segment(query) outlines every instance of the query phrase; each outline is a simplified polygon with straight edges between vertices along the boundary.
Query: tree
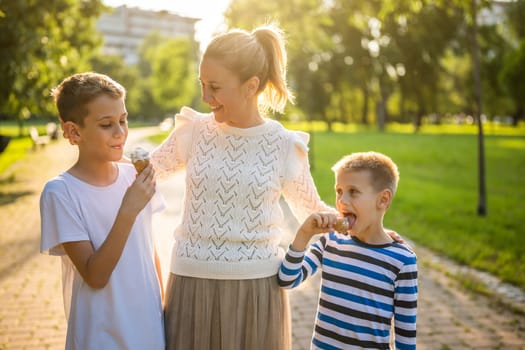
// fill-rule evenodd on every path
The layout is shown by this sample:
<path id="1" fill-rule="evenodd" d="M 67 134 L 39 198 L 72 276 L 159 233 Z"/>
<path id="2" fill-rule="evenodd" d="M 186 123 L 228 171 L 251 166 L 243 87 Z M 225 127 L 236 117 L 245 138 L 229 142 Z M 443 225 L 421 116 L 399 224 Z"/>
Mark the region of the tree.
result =
<path id="1" fill-rule="evenodd" d="M 352 111 L 359 111 L 359 121 L 365 125 L 369 124 L 369 103 L 373 90 L 374 65 L 366 37 L 370 34 L 368 22 L 366 13 L 377 13 L 378 4 L 371 2 L 360 2 L 334 1 L 329 9 L 329 17 L 333 20 L 322 27 L 334 41 L 333 52 L 333 57 L 330 63 L 331 75 L 336 91 L 340 91 L 344 95 L 353 95 L 352 91 L 359 91 L 361 95 L 361 108 L 352 108 L 347 103 L 341 102 L 341 114 L 346 115 L 345 122 L 358 121 L 352 117 Z"/>
<path id="2" fill-rule="evenodd" d="M 233 0 L 225 14 L 226 21 L 229 27 L 239 27 L 249 31 L 258 26 L 271 22 L 275 22 L 285 31 L 288 63 L 288 73 L 287 77 L 292 90 L 296 96 L 297 112 L 306 114 L 306 120 L 320 119 L 325 121 L 325 112 L 331 95 L 334 91 L 332 82 L 328 81 L 330 75 L 327 69 L 331 63 L 331 47 L 333 43 L 325 31 L 321 29 L 321 24 L 329 20 L 322 0 L 293 0 L 281 2 L 273 1 Z"/>
<path id="3" fill-rule="evenodd" d="M 123 85 L 126 89 L 126 105 L 130 120 L 135 119 L 140 116 L 140 97 L 142 93 L 140 89 L 140 80 L 138 69 L 136 66 L 131 66 L 126 63 L 122 56 L 118 55 L 109 55 L 96 52 L 88 59 L 92 70 L 109 76 Z"/>
<path id="4" fill-rule="evenodd" d="M 190 105 L 194 106 L 197 102 L 198 92 L 197 67 L 197 45 L 195 41 L 184 38 L 165 38 L 154 32 L 146 37 L 139 50 L 139 59 L 138 68 L 140 76 L 140 114 L 149 118 L 161 118 L 176 112 L 184 105 Z"/>
<path id="5" fill-rule="evenodd" d="M 198 85 L 196 61 L 192 44 L 188 39 L 168 39 L 150 54 L 152 65 L 151 86 L 153 99 L 163 110 L 166 114 L 173 113 L 179 110 L 182 106 L 192 102 L 194 96 L 198 93 L 197 89 Z"/>
<path id="6" fill-rule="evenodd" d="M 502 70 L 505 64 L 504 60 L 512 49 L 512 47 L 503 34 L 505 30 L 504 20 L 502 23 L 494 24 L 488 24 L 480 23 L 478 30 L 478 39 L 480 59 L 481 86 L 483 93 L 483 110 L 488 116 L 512 114 L 513 102 L 511 97 L 506 93 L 504 85 L 499 77 Z"/>
<path id="7" fill-rule="evenodd" d="M 384 6 L 380 16 L 384 22 L 385 32 L 392 40 L 391 46 L 397 47 L 389 61 L 389 65 L 395 68 L 393 72 L 398 81 L 403 103 L 411 102 L 416 108 L 414 122 L 416 132 L 422 124 L 422 118 L 431 113 L 439 112 L 438 98 L 439 94 L 439 76 L 443 73 L 442 60 L 450 44 L 454 38 L 463 21 L 463 13 L 459 8 L 435 1 L 421 1 L 419 6 L 409 2 L 391 2 L 389 6 Z M 404 104 L 399 110 L 405 111 Z"/>
<path id="8" fill-rule="evenodd" d="M 94 29 L 94 22 L 104 8 L 101 1 L 52 0 L 43 5 L 40 1 L 34 0 L 18 1 L 0 0 L 0 47 L 2 51 L 0 58 L 0 100 L 1 112 L 10 115 L 14 115 L 20 126 L 20 133 L 22 133 L 23 121 L 31 115 L 50 115 L 55 111 L 49 93 L 51 88 L 60 82 L 65 76 L 88 67 L 86 60 L 91 50 L 101 43 Z"/>
<path id="9" fill-rule="evenodd" d="M 521 39 L 525 38 L 525 21 L 523 20 L 525 15 L 525 0 L 514 0 L 508 4 L 506 12 L 506 16 L 507 16 L 511 34 L 513 35 L 514 39 L 518 41 Z"/>
<path id="10" fill-rule="evenodd" d="M 474 94 L 476 98 L 476 102 L 475 115 L 478 126 L 478 194 L 479 196 L 478 201 L 477 214 L 480 216 L 486 216 L 487 212 L 486 201 L 486 180 L 484 143 L 483 124 L 481 119 L 482 113 L 482 99 L 480 69 L 479 47 L 478 44 L 478 30 L 477 17 L 478 13 L 477 0 L 471 0 L 472 35 L 472 51 L 473 63 L 474 89 Z"/>
<path id="11" fill-rule="evenodd" d="M 515 106 L 515 111 L 513 116 L 514 124 L 517 125 L 518 121 L 524 118 L 525 110 L 525 79 L 524 81 L 525 73 L 525 40 L 522 40 L 518 48 L 509 53 L 505 58 L 503 67 L 500 73 L 500 80 L 505 89 L 506 93 L 512 98 Z"/>
<path id="12" fill-rule="evenodd" d="M 504 90 L 512 100 L 514 105 L 513 120 L 514 125 L 518 125 L 520 119 L 525 119 L 525 105 L 525 84 L 523 80 L 525 69 L 525 23 L 523 19 L 525 15 L 525 0 L 518 0 L 509 4 L 506 12 L 508 20 L 508 24 L 509 32 L 512 34 L 510 44 L 513 47 L 505 57 L 503 62 L 503 66 L 499 74 L 499 80 L 502 84 Z"/>

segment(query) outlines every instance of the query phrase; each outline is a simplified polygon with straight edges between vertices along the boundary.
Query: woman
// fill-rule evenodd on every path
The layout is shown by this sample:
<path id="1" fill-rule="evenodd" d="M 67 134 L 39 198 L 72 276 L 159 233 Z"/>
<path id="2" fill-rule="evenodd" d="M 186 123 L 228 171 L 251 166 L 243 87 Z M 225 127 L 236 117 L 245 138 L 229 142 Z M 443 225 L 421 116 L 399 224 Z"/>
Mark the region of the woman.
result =
<path id="1" fill-rule="evenodd" d="M 182 221 L 176 229 L 171 261 L 171 273 L 168 279 L 165 309 L 165 323 L 168 349 L 240 349 L 291 349 L 291 325 L 287 295 L 278 286 L 276 276 L 284 254 L 279 245 L 283 230 L 283 216 L 279 201 L 282 194 L 298 220 L 303 221 L 311 212 L 331 209 L 321 201 L 310 174 L 307 150 L 308 134 L 288 130 L 276 121 L 266 118 L 265 110 L 281 112 L 292 97 L 286 84 L 286 55 L 282 32 L 274 26 L 261 26 L 252 31 L 232 30 L 214 38 L 204 52 L 200 66 L 201 99 L 211 107 L 212 113 L 202 114 L 186 107 L 176 116 L 175 129 L 165 141 L 152 152 L 151 159 L 159 178 L 179 169 L 186 170 L 186 188 Z"/>

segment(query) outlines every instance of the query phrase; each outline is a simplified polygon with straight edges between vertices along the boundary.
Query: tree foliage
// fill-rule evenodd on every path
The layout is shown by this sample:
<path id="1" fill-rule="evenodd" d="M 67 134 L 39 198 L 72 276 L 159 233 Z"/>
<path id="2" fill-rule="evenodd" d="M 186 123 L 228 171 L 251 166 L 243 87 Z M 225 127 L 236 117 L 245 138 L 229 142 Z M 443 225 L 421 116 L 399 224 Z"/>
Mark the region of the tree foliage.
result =
<path id="1" fill-rule="evenodd" d="M 412 120 L 417 128 L 426 116 L 443 116 L 460 113 L 472 113 L 476 101 L 473 88 L 471 1 L 476 1 L 482 11 L 489 11 L 494 4 L 491 0 L 371 0 L 365 1 L 343 0 L 298 0 L 280 1 L 232 0 L 225 16 L 228 27 L 238 27 L 248 30 L 269 22 L 276 22 L 285 32 L 287 43 L 289 84 L 296 97 L 296 104 L 289 106 L 283 117 L 298 117 L 308 120 L 324 120 L 329 126 L 335 121 L 383 125 L 390 121 L 406 122 Z M 94 28 L 94 23 L 105 8 L 100 0 L 50 0 L 43 4 L 36 0 L 0 0 L 0 98 L 1 114 L 15 116 L 21 124 L 28 116 L 56 114 L 48 91 L 66 76 L 79 71 L 93 70 L 108 74 L 123 84 L 128 92 L 127 104 L 130 118 L 159 119 L 175 112 L 183 105 L 199 106 L 197 74 L 197 46 L 194 40 L 169 39 L 152 32 L 139 48 L 139 64 L 129 66 L 119 56 L 109 56 L 100 52 L 101 36 Z M 516 123 L 523 115 L 522 77 L 525 0 L 517 0 L 507 4 L 506 17 L 496 23 L 480 23 L 478 34 L 484 111 L 490 115 L 514 115 Z"/>
<path id="2" fill-rule="evenodd" d="M 505 90 L 508 95 L 513 101 L 515 105 L 515 121 L 520 120 L 525 112 L 525 79 L 524 81 L 525 73 L 525 38 L 518 47 L 506 56 L 503 68 L 500 73 L 500 78 L 506 90 Z"/>
<path id="3" fill-rule="evenodd" d="M 417 129 L 425 116 L 433 115 L 438 117 L 458 113 L 471 113 L 475 103 L 472 78 L 472 26 L 471 1 L 457 0 L 379 0 L 359 1 L 337 0 L 326 1 L 306 0 L 278 1 L 233 0 L 226 14 L 228 27 L 241 27 L 248 30 L 269 20 L 276 20 L 286 32 L 289 58 L 289 79 L 297 95 L 297 107 L 307 119 L 321 119 L 329 123 L 333 121 L 359 121 L 367 125 L 372 120 L 381 125 L 389 121 L 413 121 Z M 499 78 L 509 46 L 508 39 L 504 34 L 508 23 L 504 19 L 498 23 L 483 24 L 479 31 L 482 80 L 484 95 L 484 109 L 493 115 L 506 112 L 511 104 Z M 519 37 L 525 0 L 518 0 L 512 5 L 515 22 L 511 31 Z M 494 4 L 488 0 L 477 0 L 479 9 L 489 12 Z"/>
<path id="4" fill-rule="evenodd" d="M 49 94 L 50 88 L 54 86 L 66 75 L 88 67 L 86 58 L 89 52 L 101 42 L 94 28 L 94 23 L 103 9 L 102 1 L 51 0 L 44 4 L 37 0 L 12 1 L 8 0 L 0 0 L 0 47 L 2 51 L 0 58 L 0 103 L 3 113 L 14 115 L 20 123 L 32 114 L 52 114 L 54 109 Z"/>
<path id="5" fill-rule="evenodd" d="M 525 72 L 525 24 L 523 20 L 525 17 L 525 0 L 518 0 L 511 3 L 507 9 L 508 23 L 508 31 L 511 35 L 510 49 L 506 50 L 506 55 L 498 63 L 500 69 L 494 72 L 498 72 L 498 80 L 501 84 L 502 88 L 502 92 L 512 100 L 513 106 L 513 112 L 512 110 L 513 120 L 515 125 L 521 120 L 525 119 L 525 84 L 523 79 Z"/>
<path id="6" fill-rule="evenodd" d="M 183 105 L 195 105 L 199 95 L 197 75 L 197 46 L 195 41 L 184 38 L 165 38 L 154 32 L 145 39 L 140 49 L 138 68 L 141 79 L 141 107 L 140 114 L 160 118 L 171 115 L 179 110 Z"/>
<path id="7" fill-rule="evenodd" d="M 126 89 L 126 105 L 130 120 L 131 119 L 135 119 L 140 113 L 140 97 L 142 93 L 139 82 L 141 81 L 138 69 L 137 67 L 128 65 L 120 55 L 111 55 L 103 54 L 100 52 L 95 52 L 89 59 L 89 64 L 92 70 L 109 76 L 123 85 Z"/>

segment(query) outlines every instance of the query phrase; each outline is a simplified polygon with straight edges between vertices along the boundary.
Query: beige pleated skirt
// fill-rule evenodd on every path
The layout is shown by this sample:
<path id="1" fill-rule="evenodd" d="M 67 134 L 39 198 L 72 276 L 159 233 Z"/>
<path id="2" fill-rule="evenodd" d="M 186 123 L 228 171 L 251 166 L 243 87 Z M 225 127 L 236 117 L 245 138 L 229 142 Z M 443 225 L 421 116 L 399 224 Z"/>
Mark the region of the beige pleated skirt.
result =
<path id="1" fill-rule="evenodd" d="M 291 350 L 291 323 L 289 302 L 287 293 L 279 287 L 275 276 L 260 279 L 242 280 L 218 280 L 187 277 L 170 274 L 167 285 L 165 311 L 165 322 L 167 345 L 167 350 Z"/>

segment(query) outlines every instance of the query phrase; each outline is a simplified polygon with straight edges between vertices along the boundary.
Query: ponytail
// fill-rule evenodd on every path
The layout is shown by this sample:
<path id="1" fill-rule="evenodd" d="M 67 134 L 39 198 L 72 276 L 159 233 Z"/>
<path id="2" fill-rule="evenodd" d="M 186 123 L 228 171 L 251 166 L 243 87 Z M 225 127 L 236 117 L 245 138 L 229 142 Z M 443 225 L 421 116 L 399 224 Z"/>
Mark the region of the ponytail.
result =
<path id="1" fill-rule="evenodd" d="M 202 56 L 220 60 L 225 67 L 238 75 L 242 83 L 253 76 L 258 76 L 260 82 L 259 89 L 259 103 L 263 110 L 271 109 L 282 114 L 288 101 L 293 102 L 293 96 L 288 88 L 286 80 L 286 68 L 287 60 L 284 42 L 283 33 L 279 28 L 273 25 L 266 25 L 255 28 L 251 33 L 238 29 L 234 29 L 215 37 L 210 43 Z"/>

